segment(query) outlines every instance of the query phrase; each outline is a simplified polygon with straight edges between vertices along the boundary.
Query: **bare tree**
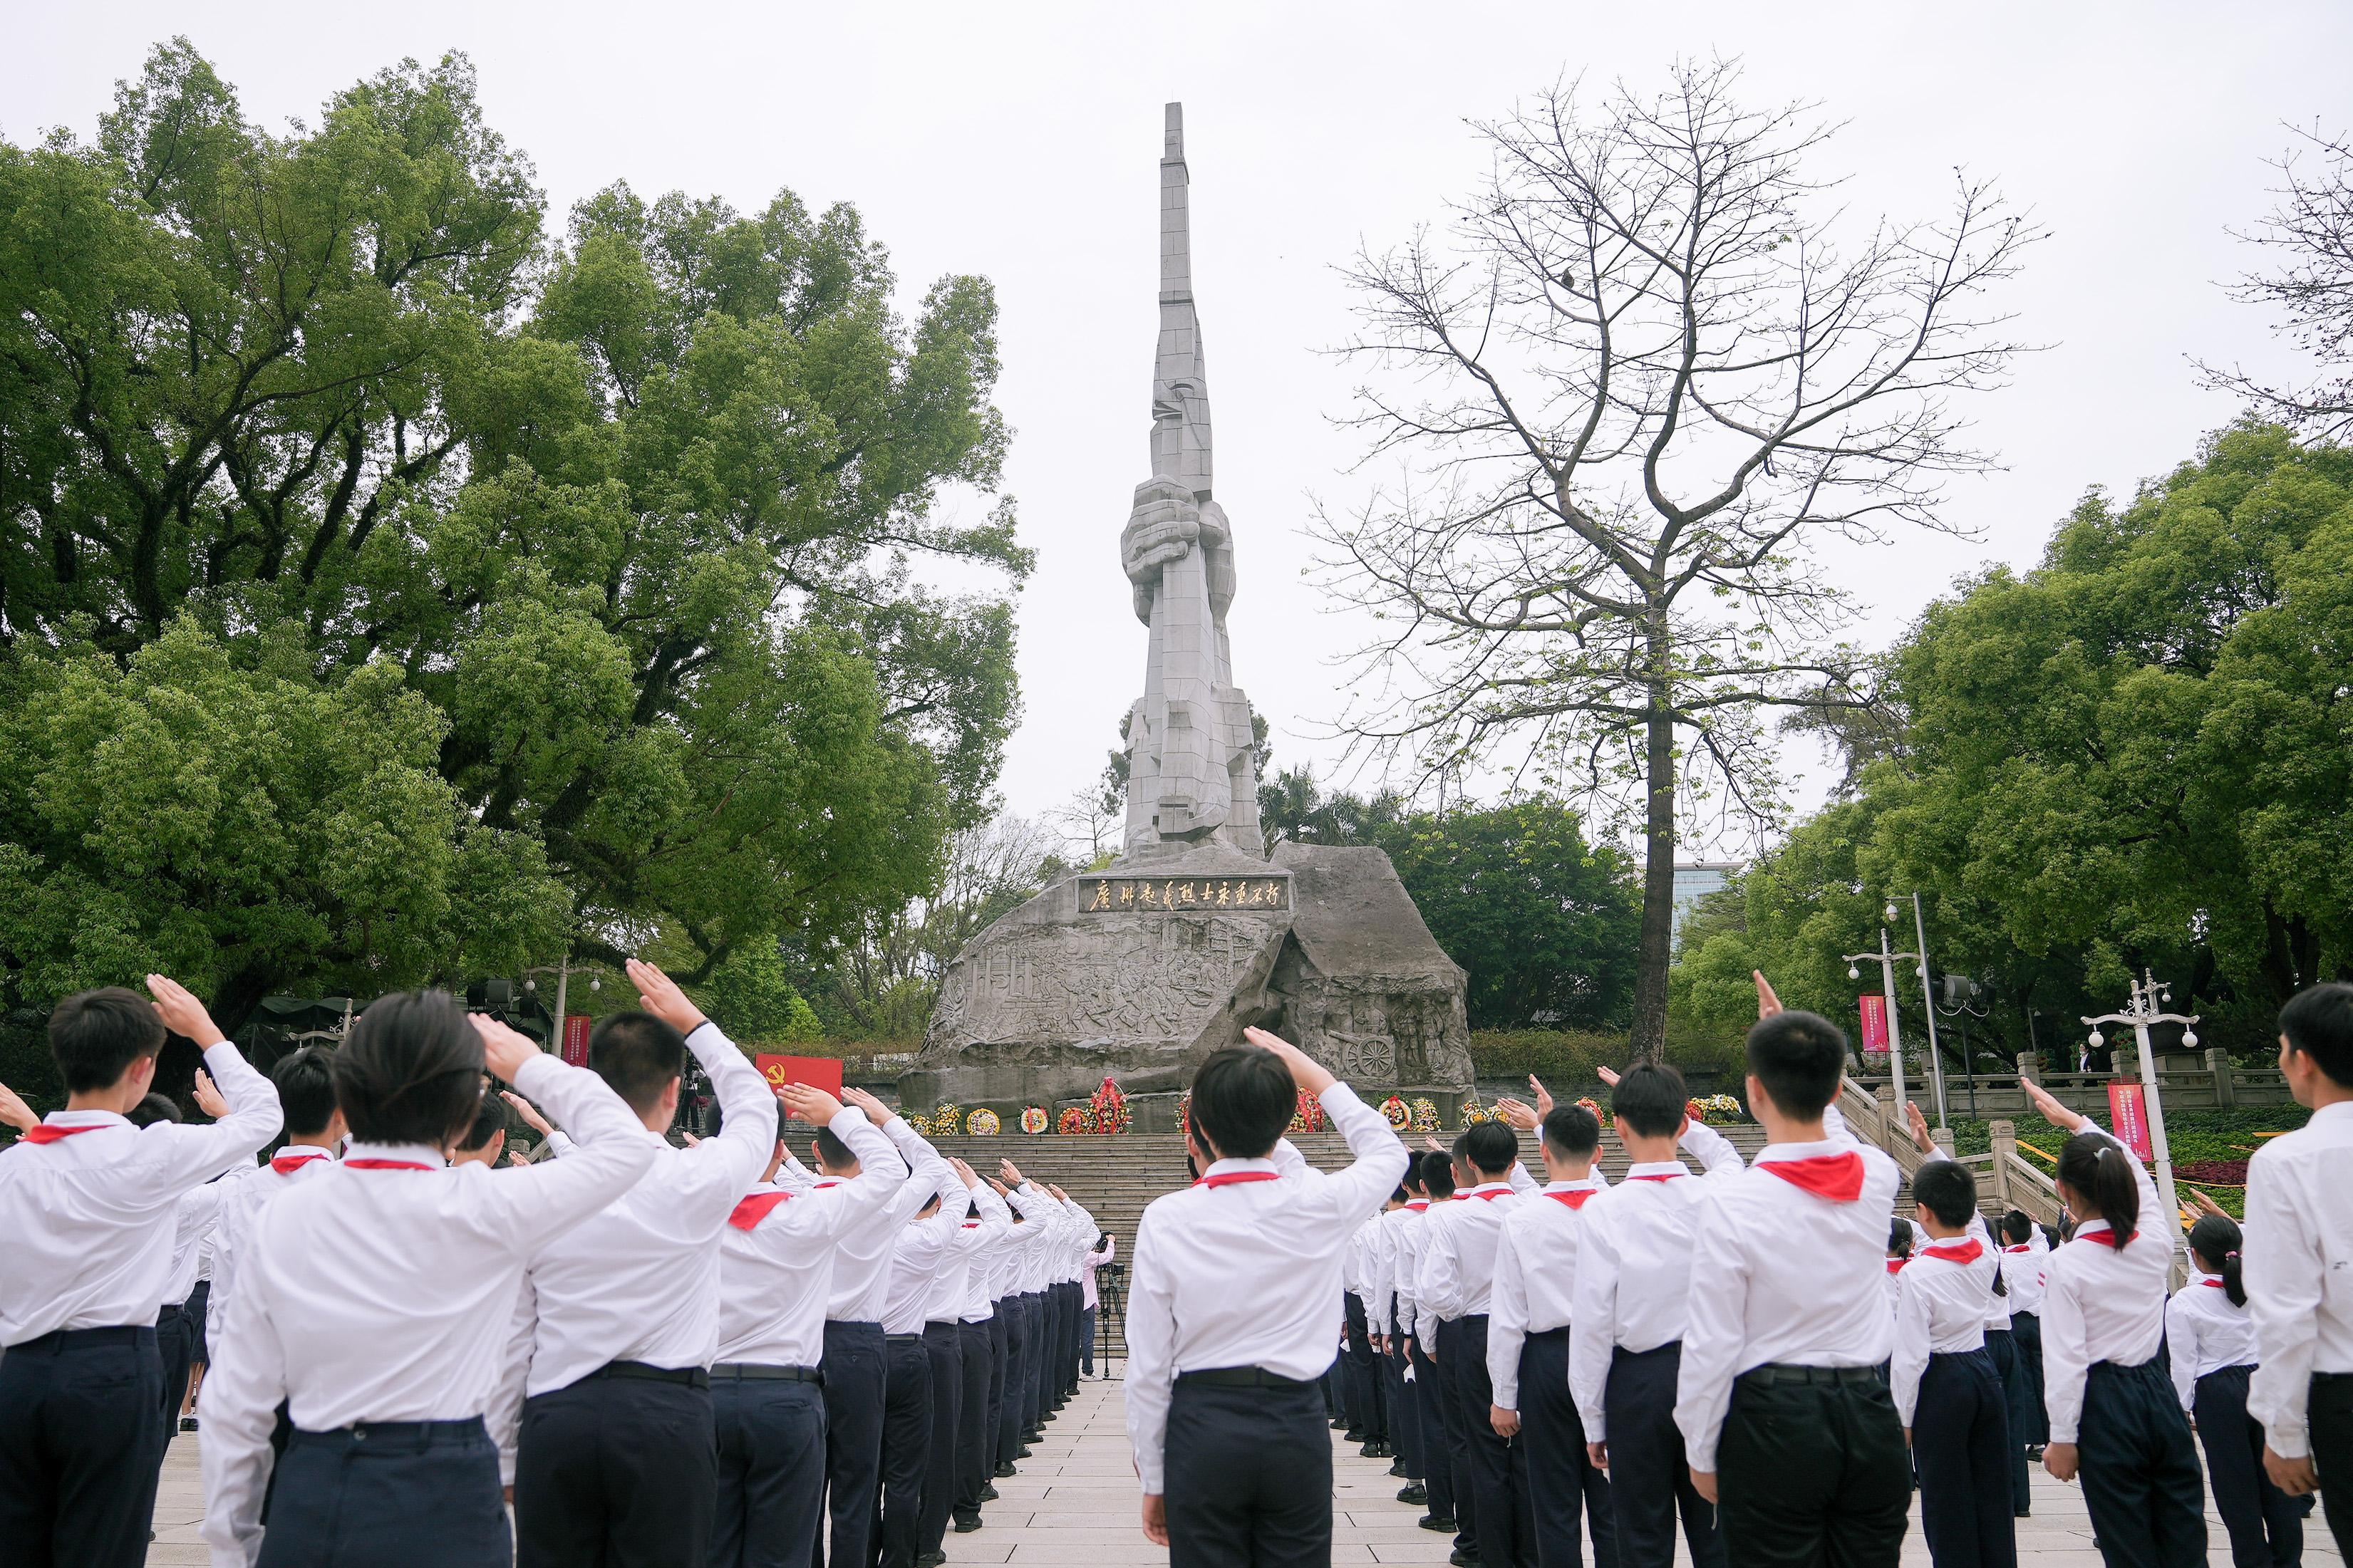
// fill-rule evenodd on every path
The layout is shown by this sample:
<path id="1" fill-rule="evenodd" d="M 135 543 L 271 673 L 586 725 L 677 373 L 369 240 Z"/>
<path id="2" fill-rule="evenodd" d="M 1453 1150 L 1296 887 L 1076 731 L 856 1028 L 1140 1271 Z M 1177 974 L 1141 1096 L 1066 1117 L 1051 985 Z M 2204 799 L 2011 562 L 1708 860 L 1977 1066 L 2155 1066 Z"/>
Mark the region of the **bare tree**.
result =
<path id="1" fill-rule="evenodd" d="M 2249 376 L 2235 366 L 2227 371 L 2200 363 L 2205 384 L 2244 397 L 2254 412 L 2321 440 L 2338 440 L 2353 430 L 2353 142 L 2323 134 L 2317 130 L 2297 132 L 2306 146 L 2292 150 L 2276 163 L 2286 183 L 2274 193 L 2280 201 L 2259 231 L 2242 237 L 2277 251 L 2281 261 L 2274 272 L 2244 276 L 2232 292 L 2240 300 L 2271 307 L 2284 320 L 2285 336 L 2324 367 L 2323 378 L 2306 387 L 2280 385 Z"/>
<path id="2" fill-rule="evenodd" d="M 1979 296 L 2013 271 L 2036 231 L 1983 184 L 1959 180 L 1954 210 L 1938 223 L 1876 226 L 1852 249 L 1834 241 L 1841 216 L 1799 164 L 1831 135 L 1802 104 L 1754 112 L 1735 102 L 1736 67 L 1680 67 L 1667 90 L 1644 99 L 1620 86 L 1588 117 L 1572 89 L 1556 89 L 1504 121 L 1479 126 L 1496 154 L 1491 181 L 1444 227 L 1354 267 L 1365 327 L 1349 350 L 1388 374 L 1360 389 L 1353 423 L 1403 475 L 1352 519 L 1320 522 L 1333 583 L 1389 625 L 1362 654 L 1376 680 L 1344 721 L 1357 737 L 1440 780 L 1504 763 L 1543 788 L 1585 791 L 1639 817 L 1648 857 L 1633 1028 L 1636 1053 L 1652 1058 L 1663 1048 L 1672 868 L 1679 824 L 1704 807 L 1770 821 L 1778 810 L 1766 708 L 1867 701 L 1861 655 L 1833 640 L 1848 607 L 1818 561 L 1821 546 L 1881 540 L 1893 523 L 1937 527 L 1941 485 L 1991 460 L 1963 444 L 1951 395 L 1997 385 L 2016 349 Z"/>

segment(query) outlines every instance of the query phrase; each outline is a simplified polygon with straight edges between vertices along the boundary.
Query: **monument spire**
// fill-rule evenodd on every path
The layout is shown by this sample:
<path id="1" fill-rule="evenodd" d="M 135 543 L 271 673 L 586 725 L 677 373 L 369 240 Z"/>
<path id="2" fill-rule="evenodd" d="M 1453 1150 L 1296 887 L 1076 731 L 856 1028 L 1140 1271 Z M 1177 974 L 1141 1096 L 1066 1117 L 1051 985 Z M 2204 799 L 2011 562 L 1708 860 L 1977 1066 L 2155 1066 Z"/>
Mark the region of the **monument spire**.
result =
<path id="1" fill-rule="evenodd" d="M 1209 500 L 1212 489 L 1211 434 L 1202 339 L 1193 294 L 1189 244 L 1189 175 L 1185 158 L 1182 104 L 1166 104 L 1164 153 L 1160 164 L 1160 247 L 1159 335 L 1152 398 L 1152 473 L 1177 480 L 1199 500 Z"/>

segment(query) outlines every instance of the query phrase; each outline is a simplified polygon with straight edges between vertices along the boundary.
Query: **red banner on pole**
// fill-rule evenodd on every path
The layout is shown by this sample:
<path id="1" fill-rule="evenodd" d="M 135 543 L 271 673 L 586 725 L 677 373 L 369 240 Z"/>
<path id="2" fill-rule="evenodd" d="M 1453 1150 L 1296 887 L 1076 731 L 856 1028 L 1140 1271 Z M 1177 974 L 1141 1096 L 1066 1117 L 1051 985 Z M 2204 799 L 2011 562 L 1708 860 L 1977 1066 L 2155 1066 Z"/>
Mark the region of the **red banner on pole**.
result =
<path id="1" fill-rule="evenodd" d="M 2111 1082 L 2108 1088 L 2112 1130 L 2115 1136 L 2139 1159 L 2146 1161 L 2155 1158 L 2147 1112 L 2145 1091 L 2143 1084 L 2127 1082 Z"/>
<path id="2" fill-rule="evenodd" d="M 1884 1052 L 1889 1049 L 1889 1035 L 1885 995 L 1879 994 L 1862 994 L 1859 999 L 1862 1048 L 1867 1051 Z"/>
<path id="3" fill-rule="evenodd" d="M 585 1015 L 570 1015 L 564 1019 L 560 1045 L 560 1058 L 570 1066 L 586 1067 L 588 1059 L 588 1045 L 592 1024 L 591 1016 Z"/>
<path id="4" fill-rule="evenodd" d="M 843 1086 L 843 1064 L 839 1058 L 802 1057 L 779 1054 L 762 1053 L 755 1057 L 754 1063 L 772 1088 L 798 1084 L 818 1089 L 839 1098 Z"/>

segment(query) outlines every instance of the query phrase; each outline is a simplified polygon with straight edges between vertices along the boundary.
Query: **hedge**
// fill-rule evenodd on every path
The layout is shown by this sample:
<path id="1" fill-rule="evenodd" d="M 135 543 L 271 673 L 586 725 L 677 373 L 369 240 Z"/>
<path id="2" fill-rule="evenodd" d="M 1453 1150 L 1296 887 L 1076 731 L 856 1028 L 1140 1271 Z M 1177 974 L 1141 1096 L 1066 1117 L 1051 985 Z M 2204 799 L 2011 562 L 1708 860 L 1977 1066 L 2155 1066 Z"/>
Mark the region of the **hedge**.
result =
<path id="1" fill-rule="evenodd" d="M 1469 1041 L 1475 1074 L 1482 1079 L 1521 1079 L 1532 1074 L 1566 1087 L 1600 1083 L 1599 1068 L 1623 1068 L 1631 1058 L 1628 1037 L 1624 1032 L 1537 1029 L 1472 1030 Z M 1739 1063 L 1739 1042 L 1698 1033 L 1670 1035 L 1666 1061 L 1682 1068 L 1725 1070 Z"/>

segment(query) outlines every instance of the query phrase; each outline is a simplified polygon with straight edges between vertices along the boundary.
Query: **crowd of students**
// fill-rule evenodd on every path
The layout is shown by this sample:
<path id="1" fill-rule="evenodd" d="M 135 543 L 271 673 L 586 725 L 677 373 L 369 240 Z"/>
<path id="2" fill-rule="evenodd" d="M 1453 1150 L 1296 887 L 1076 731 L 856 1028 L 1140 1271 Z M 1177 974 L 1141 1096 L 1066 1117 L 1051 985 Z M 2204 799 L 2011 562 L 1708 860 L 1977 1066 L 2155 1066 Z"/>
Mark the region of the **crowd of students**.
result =
<path id="1" fill-rule="evenodd" d="M 1542 1184 L 1523 1168 L 1513 1131 L 1491 1121 L 1416 1155 L 1334 1075 L 1271 1035 L 1210 1058 L 1195 1079 L 1187 1137 L 1200 1181 L 1148 1206 L 1134 1245 L 1126 1400 L 1147 1536 L 1170 1547 L 1172 1568 L 1329 1563 L 1333 1426 L 1391 1465 L 1423 1528 L 1452 1535 L 1455 1568 L 1580 1568 L 1588 1536 L 1600 1568 L 1671 1568 L 1679 1528 L 1694 1568 L 1894 1568 L 1916 1487 L 1926 1542 L 1937 1568 L 2015 1568 L 2031 1457 L 2082 1492 L 2109 1568 L 2203 1566 L 2208 1479 L 2236 1568 L 2295 1568 L 2316 1490 L 2340 1546 L 2353 1531 L 2353 984 L 2314 985 L 2282 1010 L 2280 1066 L 2310 1125 L 2268 1142 L 2250 1163 L 2244 1231 L 2211 1203 L 2190 1233 L 2189 1281 L 2168 1298 L 2175 1231 L 2142 1164 L 2109 1133 L 2028 1082 L 2036 1109 L 2069 1136 L 2056 1161 L 2057 1238 L 2013 1210 L 1989 1229 L 1969 1170 L 1937 1152 L 1915 1108 L 1906 1108 L 1923 1153 L 1901 1218 L 1895 1160 L 1852 1136 L 1837 1109 L 1848 1043 L 1827 1019 L 1783 1009 L 1760 974 L 1760 1019 L 1746 1039 L 1746 1098 L 1768 1141 L 1752 1163 L 1687 1113 L 1683 1081 L 1670 1066 L 1641 1065 L 1614 1079 L 1609 1115 L 1631 1163 L 1615 1185 L 1599 1171 L 1599 1120 L 1584 1107 L 1505 1102 L 1511 1123 L 1541 1131 Z M 1356 1160 L 1331 1175 L 1310 1170 L 1282 1136 L 1301 1089 L 1317 1097 Z"/>
<path id="2" fill-rule="evenodd" d="M 601 1019 L 581 1069 L 440 992 L 391 994 L 364 1010 L 336 1050 L 298 1049 L 264 1077 L 225 1038 L 197 998 L 165 977 L 65 998 L 48 1022 L 68 1108 L 40 1119 L 0 1088 L 0 1115 L 23 1131 L 0 1160 L 0 1562 L 29 1568 L 127 1568 L 145 1558 L 160 1467 L 200 1344 L 204 1535 L 217 1568 L 467 1568 L 660 1564 L 703 1568 L 934 1568 L 949 1529 L 968 1533 L 1079 1381 L 1092 1272 L 1106 1240 L 1081 1205 L 1003 1162 L 994 1180 L 944 1156 L 870 1094 L 771 1086 L 659 969 L 630 964 L 642 1008 Z M 204 1049 L 197 1097 L 213 1120 L 187 1125 L 151 1084 L 167 1029 Z M 723 1118 L 713 1137 L 669 1142 L 688 1054 L 710 1078 Z M 499 1164 L 510 1107 L 548 1135 L 540 1158 Z M 811 1127 L 805 1167 L 780 1137 L 780 1110 Z"/>

